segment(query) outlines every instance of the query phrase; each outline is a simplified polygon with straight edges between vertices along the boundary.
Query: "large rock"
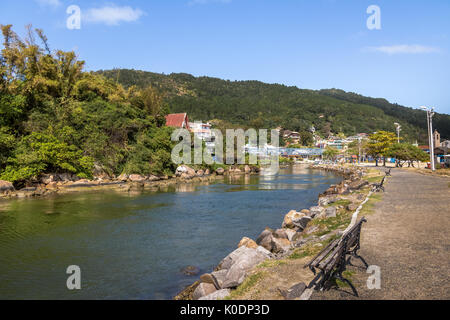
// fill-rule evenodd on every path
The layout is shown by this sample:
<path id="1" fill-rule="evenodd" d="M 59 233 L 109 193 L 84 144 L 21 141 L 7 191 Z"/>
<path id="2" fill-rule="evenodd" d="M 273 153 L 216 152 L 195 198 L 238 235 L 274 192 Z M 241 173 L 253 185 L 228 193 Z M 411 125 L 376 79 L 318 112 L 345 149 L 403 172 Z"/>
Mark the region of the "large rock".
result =
<path id="1" fill-rule="evenodd" d="M 284 253 L 290 250 L 291 246 L 291 244 L 289 240 L 287 239 L 281 239 L 272 237 L 272 252 L 275 253 Z"/>
<path id="2" fill-rule="evenodd" d="M 108 180 L 111 178 L 110 176 L 102 166 L 94 163 L 93 176 L 101 180 Z"/>
<path id="3" fill-rule="evenodd" d="M 346 209 L 349 211 L 356 211 L 359 206 L 358 204 L 352 203 L 348 205 L 347 205 Z"/>
<path id="4" fill-rule="evenodd" d="M 291 210 L 290 212 L 285 215 L 282 225 L 282 228 L 295 228 L 293 221 L 301 218 L 306 215 L 305 214 L 300 212 L 294 211 L 296 210 Z"/>
<path id="5" fill-rule="evenodd" d="M 249 165 L 245 165 L 245 166 L 244 170 L 245 174 L 250 174 L 251 173 L 251 169 Z"/>
<path id="6" fill-rule="evenodd" d="M 223 168 L 217 168 L 216 170 L 216 174 L 219 175 L 224 175 L 225 171 Z"/>
<path id="7" fill-rule="evenodd" d="M 303 230 L 307 227 L 308 223 L 312 220 L 312 218 L 308 216 L 305 216 L 301 218 L 297 220 L 296 220 L 293 222 L 295 226 L 296 226 L 300 229 Z"/>
<path id="8" fill-rule="evenodd" d="M 214 283 L 217 289 L 221 289 L 224 281 L 226 280 L 226 276 L 228 272 L 228 269 L 224 269 L 216 271 L 215 271 L 211 273 L 212 278 L 213 276 L 214 282 Z"/>
<path id="9" fill-rule="evenodd" d="M 310 214 L 309 216 L 313 218 L 317 216 L 320 216 L 325 210 L 326 209 L 320 206 L 314 206 L 310 208 Z"/>
<path id="10" fill-rule="evenodd" d="M 258 245 L 264 248 L 269 251 L 272 251 L 273 244 L 272 241 L 274 237 L 272 231 L 269 229 L 267 229 L 263 231 L 257 239 L 256 242 Z"/>
<path id="11" fill-rule="evenodd" d="M 247 237 L 243 237 L 240 242 L 239 241 L 238 247 L 245 246 L 249 248 L 251 248 L 256 249 L 258 246 L 256 242 L 251 239 Z"/>
<path id="12" fill-rule="evenodd" d="M 212 275 L 213 274 L 206 273 L 200 276 L 200 282 L 203 283 L 207 283 L 215 285 L 215 280 Z"/>
<path id="13" fill-rule="evenodd" d="M 129 180 L 132 182 L 139 182 L 137 183 L 144 182 L 146 179 L 146 177 L 140 175 L 134 174 L 133 174 L 129 176 Z"/>
<path id="14" fill-rule="evenodd" d="M 69 173 L 61 173 L 56 175 L 58 176 L 57 177 L 58 181 L 67 182 L 71 182 L 79 180 L 77 176 L 73 174 Z"/>
<path id="15" fill-rule="evenodd" d="M 255 250 L 255 249 L 248 248 L 244 246 L 242 246 L 232 252 L 221 261 L 219 265 L 219 269 L 230 269 L 233 264 L 239 259 L 241 255 L 244 255 L 249 252 Z"/>
<path id="16" fill-rule="evenodd" d="M 196 173 L 196 175 L 200 177 L 204 176 L 204 171 L 202 170 L 198 170 Z"/>
<path id="17" fill-rule="evenodd" d="M 195 170 L 185 165 L 184 165 L 177 167 L 175 175 L 178 177 L 180 177 L 186 179 L 191 179 L 195 177 L 196 175 L 196 174 Z"/>
<path id="18" fill-rule="evenodd" d="M 275 238 L 284 239 L 288 239 L 288 236 L 286 232 L 287 229 L 277 229 L 273 234 L 273 235 Z"/>
<path id="19" fill-rule="evenodd" d="M 197 300 L 201 298 L 202 297 L 207 296 L 217 291 L 215 286 L 213 284 L 207 283 L 200 283 L 195 290 L 192 295 L 193 300 Z"/>
<path id="20" fill-rule="evenodd" d="M 43 174 L 40 179 L 41 183 L 47 185 L 53 182 L 57 182 L 57 178 L 56 174 Z"/>
<path id="21" fill-rule="evenodd" d="M 293 286 L 287 290 L 280 290 L 280 292 L 285 299 L 289 300 L 293 300 L 300 297 L 306 289 L 307 287 L 305 283 L 301 282 Z"/>
<path id="22" fill-rule="evenodd" d="M 229 270 L 226 276 L 226 279 L 223 283 L 222 288 L 234 288 L 241 284 L 244 280 L 247 274 L 247 272 L 260 263 L 267 259 L 267 256 L 263 254 L 257 250 L 244 247 L 240 247 L 247 249 L 235 258 L 236 259 L 229 269 Z"/>
<path id="23" fill-rule="evenodd" d="M 336 207 L 331 206 L 331 207 L 326 208 L 325 213 L 326 217 L 328 218 L 332 217 L 336 217 L 337 211 Z"/>
<path id="24" fill-rule="evenodd" d="M 129 176 L 126 174 L 124 173 L 120 175 L 119 176 L 117 179 L 118 180 L 124 182 L 128 181 Z"/>
<path id="25" fill-rule="evenodd" d="M 295 230 L 291 229 L 285 229 L 285 232 L 287 236 L 289 241 L 293 241 L 294 238 L 297 232 Z"/>
<path id="26" fill-rule="evenodd" d="M 216 291 L 206 296 L 201 297 L 199 300 L 222 300 L 229 296 L 231 292 L 229 289 L 222 289 L 217 291 Z"/>
<path id="27" fill-rule="evenodd" d="M 0 193 L 4 193 L 8 192 L 13 191 L 15 190 L 13 184 L 7 181 L 1 180 L 0 181 Z"/>
<path id="28" fill-rule="evenodd" d="M 154 175 L 150 175 L 146 177 L 146 180 L 153 182 L 155 181 L 159 181 L 162 179 L 159 177 Z"/>

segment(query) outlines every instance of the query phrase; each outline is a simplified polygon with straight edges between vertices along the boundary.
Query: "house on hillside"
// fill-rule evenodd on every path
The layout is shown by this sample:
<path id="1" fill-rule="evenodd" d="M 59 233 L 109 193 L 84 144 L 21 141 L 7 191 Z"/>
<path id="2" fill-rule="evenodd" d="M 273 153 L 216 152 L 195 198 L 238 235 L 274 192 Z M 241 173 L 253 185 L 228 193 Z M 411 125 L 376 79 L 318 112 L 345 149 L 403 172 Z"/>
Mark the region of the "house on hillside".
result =
<path id="1" fill-rule="evenodd" d="M 213 136 L 210 123 L 204 123 L 197 121 L 193 122 L 189 122 L 190 131 L 194 133 L 194 135 L 200 139 L 207 141 L 210 141 Z"/>
<path id="2" fill-rule="evenodd" d="M 187 113 L 180 113 L 176 114 L 169 114 L 165 117 L 166 121 L 166 126 L 180 128 L 184 128 L 190 130 L 189 121 Z"/>

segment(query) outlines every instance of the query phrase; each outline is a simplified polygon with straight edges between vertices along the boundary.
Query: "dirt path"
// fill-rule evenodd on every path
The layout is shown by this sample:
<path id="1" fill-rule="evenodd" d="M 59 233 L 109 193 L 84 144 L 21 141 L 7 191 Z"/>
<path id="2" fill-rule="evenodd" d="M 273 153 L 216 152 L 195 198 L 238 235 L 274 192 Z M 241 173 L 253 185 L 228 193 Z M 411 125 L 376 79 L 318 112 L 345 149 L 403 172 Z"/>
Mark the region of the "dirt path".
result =
<path id="1" fill-rule="evenodd" d="M 362 299 L 450 299 L 450 178 L 423 175 L 400 169 L 394 169 L 387 185 L 382 201 L 375 203 L 374 212 L 367 217 L 368 222 L 363 226 L 360 255 L 364 257 L 369 265 L 376 265 L 380 267 L 381 273 L 381 289 L 368 290 L 366 282 L 369 275 L 361 268 L 349 267 L 351 281 L 356 287 Z M 324 292 L 315 292 L 310 299 L 357 299 L 348 293 L 352 291 L 345 287 L 341 289 L 334 289 Z"/>

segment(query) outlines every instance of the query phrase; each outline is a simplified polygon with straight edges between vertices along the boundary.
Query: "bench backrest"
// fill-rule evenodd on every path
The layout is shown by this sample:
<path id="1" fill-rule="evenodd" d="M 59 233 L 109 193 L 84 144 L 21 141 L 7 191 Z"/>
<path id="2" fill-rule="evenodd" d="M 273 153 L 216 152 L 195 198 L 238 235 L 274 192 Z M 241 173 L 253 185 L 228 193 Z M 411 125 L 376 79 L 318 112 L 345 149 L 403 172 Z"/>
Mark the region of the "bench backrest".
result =
<path id="1" fill-rule="evenodd" d="M 314 272 L 314 268 L 318 268 L 326 272 L 333 270 L 339 263 L 341 261 L 345 260 L 345 255 L 351 251 L 355 246 L 359 245 L 359 241 L 362 224 L 367 221 L 364 217 L 339 239 L 335 240 L 322 250 L 306 265 L 303 267 L 308 267 Z"/>

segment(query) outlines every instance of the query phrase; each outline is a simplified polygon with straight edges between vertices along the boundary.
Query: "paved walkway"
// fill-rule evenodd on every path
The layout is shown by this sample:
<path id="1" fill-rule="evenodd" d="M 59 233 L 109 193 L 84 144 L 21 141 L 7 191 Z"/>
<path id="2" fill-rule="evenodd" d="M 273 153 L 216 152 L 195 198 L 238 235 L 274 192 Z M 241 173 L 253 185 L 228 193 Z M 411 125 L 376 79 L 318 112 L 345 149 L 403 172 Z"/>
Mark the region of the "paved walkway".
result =
<path id="1" fill-rule="evenodd" d="M 381 270 L 381 290 L 368 290 L 366 283 L 368 276 L 364 269 L 349 267 L 350 271 L 355 272 L 351 277 L 362 299 L 450 299 L 450 178 L 423 175 L 399 169 L 392 169 L 392 176 L 388 181 L 382 201 L 375 204 L 374 213 L 367 216 L 368 223 L 363 225 L 360 255 L 364 257 L 369 265 L 378 265 Z M 315 292 L 311 299 L 357 299 L 348 293 L 350 288 L 341 290 L 332 289 L 325 292 Z"/>

